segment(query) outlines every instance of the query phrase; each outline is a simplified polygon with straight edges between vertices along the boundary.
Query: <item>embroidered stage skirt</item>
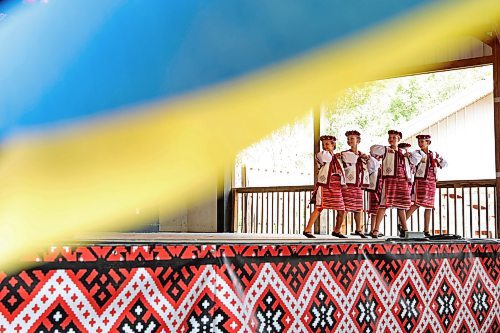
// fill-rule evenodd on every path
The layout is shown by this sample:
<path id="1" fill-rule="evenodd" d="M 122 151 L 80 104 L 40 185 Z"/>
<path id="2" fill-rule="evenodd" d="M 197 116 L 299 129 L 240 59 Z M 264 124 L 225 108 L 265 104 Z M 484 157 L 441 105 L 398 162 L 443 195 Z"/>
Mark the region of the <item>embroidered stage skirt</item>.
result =
<path id="1" fill-rule="evenodd" d="M 350 186 L 345 186 L 341 188 L 342 192 L 342 195 L 346 211 L 351 212 L 359 212 L 363 211 L 363 191 L 360 187 Z"/>
<path id="2" fill-rule="evenodd" d="M 413 196 L 414 200 L 413 201 L 415 205 L 420 206 L 425 208 L 434 209 L 435 200 L 436 184 L 436 178 L 434 172 L 430 171 L 426 179 L 416 179 L 413 190 Z"/>
<path id="3" fill-rule="evenodd" d="M 402 164 L 398 164 L 397 168 L 396 177 L 388 178 L 384 178 L 382 184 L 382 188 L 380 204 L 380 208 L 390 208 L 409 209 L 411 205 L 411 192 L 409 184 L 405 174 L 404 167 Z"/>
<path id="4" fill-rule="evenodd" d="M 330 185 L 319 186 L 316 190 L 315 196 L 315 208 L 324 209 L 341 210 L 345 210 L 344 201 L 343 201 L 340 176 L 335 174 L 331 176 Z"/>

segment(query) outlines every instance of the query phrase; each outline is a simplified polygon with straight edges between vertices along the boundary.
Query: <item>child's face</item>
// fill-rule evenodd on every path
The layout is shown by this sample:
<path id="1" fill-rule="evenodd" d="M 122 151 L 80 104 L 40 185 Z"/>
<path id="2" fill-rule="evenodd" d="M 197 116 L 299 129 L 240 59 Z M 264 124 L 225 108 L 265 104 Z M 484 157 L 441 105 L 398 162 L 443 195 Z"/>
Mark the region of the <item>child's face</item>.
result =
<path id="1" fill-rule="evenodd" d="M 356 135 L 351 135 L 347 136 L 347 142 L 348 146 L 353 147 L 357 146 L 359 143 L 360 142 L 360 138 Z"/>
<path id="2" fill-rule="evenodd" d="M 395 134 L 389 134 L 388 141 L 389 144 L 392 145 L 396 145 L 398 144 L 400 140 L 399 135 Z"/>
<path id="3" fill-rule="evenodd" d="M 420 148 L 420 149 L 424 149 L 428 148 L 429 144 L 428 140 L 424 139 L 418 139 L 418 144 Z"/>
<path id="4" fill-rule="evenodd" d="M 335 148 L 335 144 L 334 141 L 330 140 L 325 140 L 322 142 L 323 150 L 324 150 L 332 152 Z"/>

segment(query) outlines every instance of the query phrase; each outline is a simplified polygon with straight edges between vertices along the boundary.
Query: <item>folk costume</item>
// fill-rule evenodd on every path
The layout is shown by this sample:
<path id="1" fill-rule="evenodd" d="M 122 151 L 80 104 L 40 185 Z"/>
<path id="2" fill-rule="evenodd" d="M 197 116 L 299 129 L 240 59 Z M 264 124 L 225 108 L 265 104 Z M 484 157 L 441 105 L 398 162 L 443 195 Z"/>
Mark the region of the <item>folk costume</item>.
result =
<path id="1" fill-rule="evenodd" d="M 320 136 L 324 150 L 315 155 L 315 159 L 319 169 L 318 174 L 318 179 L 311 197 L 311 203 L 315 205 L 314 211 L 310 215 L 309 220 L 302 234 L 308 238 L 316 238 L 312 232 L 312 227 L 323 209 L 331 209 L 339 211 L 343 211 L 345 208 L 342 196 L 341 188 L 345 183 L 344 173 L 339 159 L 333 153 L 335 146 L 336 138 L 333 136 Z M 337 214 L 337 220 L 339 220 L 342 214 Z"/>
<path id="2" fill-rule="evenodd" d="M 370 155 L 370 160 L 368 161 L 369 181 L 369 186 L 365 189 L 368 193 L 368 212 L 371 216 L 371 214 L 376 214 L 378 210 L 380 201 L 382 184 L 381 171 L 381 162 L 376 158 Z"/>
<path id="3" fill-rule="evenodd" d="M 342 188 L 345 184 L 345 175 L 339 158 L 337 158 L 328 151 L 322 151 L 317 154 L 315 159 L 319 168 L 318 175 L 318 180 L 312 194 L 311 202 L 315 204 L 315 208 L 321 210 L 326 209 L 341 210 L 345 210 L 344 201 L 342 195 Z M 320 140 L 331 140 L 336 141 L 335 136 L 322 136 Z"/>
<path id="4" fill-rule="evenodd" d="M 447 166 L 447 162 L 438 153 L 431 151 L 426 152 L 420 149 L 415 152 L 421 156 L 421 160 L 416 167 L 415 181 L 413 187 L 412 200 L 415 205 L 430 209 L 434 209 L 437 174 L 438 170 Z M 415 138 L 419 139 L 430 140 L 431 136 L 429 135 L 419 135 Z"/>
<path id="5" fill-rule="evenodd" d="M 346 186 L 342 188 L 342 194 L 345 207 L 345 210 L 349 212 L 363 212 L 363 189 L 369 187 L 370 183 L 368 163 L 368 159 L 360 157 L 364 154 L 359 151 L 355 153 L 350 149 L 345 151 L 341 152 L 341 160 L 344 171 Z M 360 138 L 360 133 L 357 131 L 349 131 L 344 134 L 348 137 L 350 135 L 354 135 Z"/>
<path id="6" fill-rule="evenodd" d="M 410 161 L 408 156 L 405 156 L 405 165 L 409 165 L 410 170 L 409 174 L 410 178 L 408 181 L 408 186 L 410 190 L 410 193 L 412 193 L 413 184 L 416 171 L 416 165 L 412 164 Z M 398 146 L 398 148 L 408 151 L 411 146 L 411 144 L 407 143 L 399 143 Z"/>
<path id="7" fill-rule="evenodd" d="M 411 194 L 409 184 L 411 180 L 411 165 L 416 165 L 420 160 L 420 155 L 412 152 L 409 158 L 404 158 L 408 150 L 401 148 L 394 150 L 388 146 L 378 145 L 374 145 L 369 149 L 372 156 L 382 156 L 381 171 L 382 184 L 379 208 L 395 208 L 407 210 L 411 205 Z M 402 137 L 401 132 L 391 130 L 388 134 L 396 134 Z"/>

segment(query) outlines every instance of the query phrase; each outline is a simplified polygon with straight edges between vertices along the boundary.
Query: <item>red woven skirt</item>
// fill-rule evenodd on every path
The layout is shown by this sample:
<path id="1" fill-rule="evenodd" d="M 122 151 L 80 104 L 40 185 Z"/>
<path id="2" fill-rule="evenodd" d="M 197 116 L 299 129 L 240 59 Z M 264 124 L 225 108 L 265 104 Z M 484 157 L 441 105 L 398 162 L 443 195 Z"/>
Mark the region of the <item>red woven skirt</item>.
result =
<path id="1" fill-rule="evenodd" d="M 371 214 L 377 214 L 377 213 L 379 206 L 380 198 L 379 193 L 375 192 L 368 192 L 368 213 Z"/>
<path id="2" fill-rule="evenodd" d="M 436 184 L 436 179 L 434 171 L 429 171 L 427 179 L 416 179 L 414 186 L 414 204 L 425 208 L 434 209 L 435 200 Z"/>
<path id="3" fill-rule="evenodd" d="M 403 164 L 398 164 L 397 169 L 396 177 L 383 179 L 382 191 L 380 203 L 380 208 L 388 208 L 409 209 L 411 205 L 411 193 L 405 173 Z"/>
<path id="4" fill-rule="evenodd" d="M 342 195 L 346 211 L 351 212 L 361 212 L 363 209 L 363 190 L 359 187 L 350 186 L 342 187 Z"/>
<path id="5" fill-rule="evenodd" d="M 319 186 L 316 191 L 316 198 L 315 203 L 316 203 L 315 207 L 321 209 L 345 210 L 344 202 L 342 195 L 342 189 L 339 175 L 332 175 L 330 183 L 328 186 Z"/>

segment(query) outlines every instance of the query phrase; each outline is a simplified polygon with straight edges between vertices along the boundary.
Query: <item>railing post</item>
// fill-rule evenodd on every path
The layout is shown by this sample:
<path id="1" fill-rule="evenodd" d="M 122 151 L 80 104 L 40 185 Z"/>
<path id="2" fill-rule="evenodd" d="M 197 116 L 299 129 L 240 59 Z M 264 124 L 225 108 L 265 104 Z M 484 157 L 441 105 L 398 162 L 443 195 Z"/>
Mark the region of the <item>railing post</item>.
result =
<path id="1" fill-rule="evenodd" d="M 219 176 L 217 188 L 217 232 L 230 232 L 232 228 L 232 220 L 231 222 L 232 215 L 232 211 L 233 207 L 231 198 L 233 185 L 233 173 L 234 165 L 230 168 L 225 168 L 221 175 Z"/>
<path id="2" fill-rule="evenodd" d="M 500 219 L 499 215 L 500 211 L 500 44 L 498 31 L 495 31 L 493 47 L 493 80 L 494 88 L 493 86 L 494 106 L 494 122 L 495 144 L 495 154 L 496 176 L 496 209 L 495 213 L 496 225 L 496 238 L 500 238 Z"/>
<path id="3" fill-rule="evenodd" d="M 238 191 L 234 188 L 232 189 L 233 213 L 232 229 L 231 232 L 236 233 L 234 232 L 238 232 L 238 211 L 239 213 L 238 206 Z"/>
<path id="4" fill-rule="evenodd" d="M 320 134 L 321 112 L 319 107 L 315 107 L 313 110 L 313 117 L 314 139 L 313 146 L 314 154 L 314 158 L 320 150 L 319 142 Z M 325 223 L 323 218 L 321 220 L 321 213 L 314 226 L 314 232 L 317 234 L 321 233 L 321 223 Z M 314 184 L 316 184 L 317 180 L 318 168 L 317 164 L 314 159 Z M 307 221 L 304 222 L 307 223 Z"/>

